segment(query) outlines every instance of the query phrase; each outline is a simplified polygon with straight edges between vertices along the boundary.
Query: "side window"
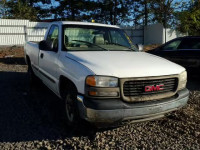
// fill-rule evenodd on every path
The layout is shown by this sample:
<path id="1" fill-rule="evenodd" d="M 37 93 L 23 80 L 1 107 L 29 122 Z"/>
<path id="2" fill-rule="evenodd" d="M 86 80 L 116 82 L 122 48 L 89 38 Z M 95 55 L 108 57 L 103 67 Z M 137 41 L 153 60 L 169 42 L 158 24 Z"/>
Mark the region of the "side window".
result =
<path id="1" fill-rule="evenodd" d="M 183 41 L 180 45 L 178 49 L 181 49 L 179 50 L 184 49 L 200 49 L 200 39 L 198 38 L 190 38 L 188 39 L 183 39 Z"/>
<path id="2" fill-rule="evenodd" d="M 177 50 L 177 49 L 181 42 L 181 40 L 176 40 L 174 41 L 169 43 L 162 48 L 164 50 Z"/>
<path id="3" fill-rule="evenodd" d="M 52 25 L 47 36 L 47 39 L 46 40 L 52 44 L 53 44 L 53 51 L 58 51 L 58 45 L 59 31 L 58 26 L 54 25 Z"/>

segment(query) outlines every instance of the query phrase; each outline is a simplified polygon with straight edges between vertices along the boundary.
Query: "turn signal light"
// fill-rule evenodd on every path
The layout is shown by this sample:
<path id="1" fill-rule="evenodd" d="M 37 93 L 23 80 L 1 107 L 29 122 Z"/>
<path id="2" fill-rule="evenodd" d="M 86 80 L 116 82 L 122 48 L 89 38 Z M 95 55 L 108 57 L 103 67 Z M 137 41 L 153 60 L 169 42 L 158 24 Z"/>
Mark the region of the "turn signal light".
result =
<path id="1" fill-rule="evenodd" d="M 93 91 L 89 91 L 89 95 L 92 96 L 96 96 L 97 94 L 97 92 Z"/>
<path id="2" fill-rule="evenodd" d="M 107 97 L 115 97 L 119 96 L 119 93 L 114 91 L 108 92 L 110 91 L 97 91 L 99 92 L 94 91 L 90 91 L 88 92 L 90 96 L 94 96 Z"/>
<path id="3" fill-rule="evenodd" d="M 96 81 L 94 76 L 88 76 L 86 82 L 87 85 L 92 86 L 96 86 Z"/>

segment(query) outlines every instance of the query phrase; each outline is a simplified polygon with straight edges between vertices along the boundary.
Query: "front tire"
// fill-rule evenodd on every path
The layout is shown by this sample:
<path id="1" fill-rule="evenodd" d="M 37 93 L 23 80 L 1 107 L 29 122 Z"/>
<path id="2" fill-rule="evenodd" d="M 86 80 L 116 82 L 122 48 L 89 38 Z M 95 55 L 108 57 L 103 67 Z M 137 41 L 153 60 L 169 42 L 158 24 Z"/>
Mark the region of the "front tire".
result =
<path id="1" fill-rule="evenodd" d="M 78 108 L 76 101 L 77 101 L 77 94 L 76 90 L 72 89 L 68 89 L 70 90 L 67 90 L 66 95 L 64 99 L 65 105 L 65 114 L 67 125 L 72 126 L 77 126 L 80 120 Z"/>

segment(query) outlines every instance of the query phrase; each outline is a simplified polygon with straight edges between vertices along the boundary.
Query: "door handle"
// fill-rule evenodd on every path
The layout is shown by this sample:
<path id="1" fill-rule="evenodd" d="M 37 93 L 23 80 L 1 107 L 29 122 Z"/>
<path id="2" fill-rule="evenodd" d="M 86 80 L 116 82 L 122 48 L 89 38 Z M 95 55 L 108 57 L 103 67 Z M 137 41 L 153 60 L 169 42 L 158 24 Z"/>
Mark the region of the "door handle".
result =
<path id="1" fill-rule="evenodd" d="M 43 58 L 44 56 L 44 54 L 42 52 L 40 55 L 40 58 Z"/>

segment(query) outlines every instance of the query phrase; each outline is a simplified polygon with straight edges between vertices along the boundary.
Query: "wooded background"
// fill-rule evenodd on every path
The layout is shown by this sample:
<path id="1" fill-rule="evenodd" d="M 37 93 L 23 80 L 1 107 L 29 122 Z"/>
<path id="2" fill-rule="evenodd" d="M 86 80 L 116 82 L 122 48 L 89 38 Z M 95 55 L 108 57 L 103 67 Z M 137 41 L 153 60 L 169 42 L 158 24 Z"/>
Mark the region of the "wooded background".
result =
<path id="1" fill-rule="evenodd" d="M 90 21 L 93 19 L 97 22 L 101 23 L 132 26 L 144 25 L 148 25 L 156 23 L 161 23 L 164 27 L 177 29 L 179 31 L 186 33 L 190 35 L 200 35 L 200 0 L 62 0 L 58 1 L 54 0 L 0 0 L 0 18 L 7 19 L 27 19 L 33 21 L 46 21 L 63 20 Z"/>

